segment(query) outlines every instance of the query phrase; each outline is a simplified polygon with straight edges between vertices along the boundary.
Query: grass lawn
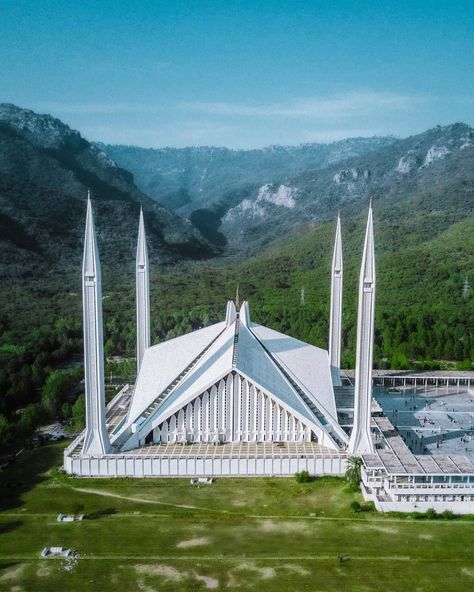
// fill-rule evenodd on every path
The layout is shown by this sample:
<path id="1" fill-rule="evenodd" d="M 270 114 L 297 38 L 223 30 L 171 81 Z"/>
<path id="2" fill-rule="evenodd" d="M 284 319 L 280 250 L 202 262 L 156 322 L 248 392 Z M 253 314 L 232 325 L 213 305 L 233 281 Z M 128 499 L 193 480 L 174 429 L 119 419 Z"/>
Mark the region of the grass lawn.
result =
<path id="1" fill-rule="evenodd" d="M 0 591 L 23 592 L 128 591 L 155 592 L 195 590 L 321 591 L 350 590 L 359 591 L 444 592 L 474 589 L 474 522 L 468 519 L 421 521 L 402 516 L 384 515 L 373 512 L 352 513 L 349 506 L 353 500 L 363 501 L 339 478 L 322 478 L 307 484 L 299 484 L 293 479 L 219 479 L 211 486 L 192 487 L 187 479 L 142 480 L 122 479 L 81 479 L 64 476 L 53 469 L 61 462 L 63 445 L 56 444 L 23 453 L 16 464 L 0 474 Z M 69 569 L 65 560 L 38 558 L 44 546 L 73 547 L 80 557 Z M 63 524 L 55 522 L 59 512 L 85 512 L 90 518 L 82 522 Z"/>

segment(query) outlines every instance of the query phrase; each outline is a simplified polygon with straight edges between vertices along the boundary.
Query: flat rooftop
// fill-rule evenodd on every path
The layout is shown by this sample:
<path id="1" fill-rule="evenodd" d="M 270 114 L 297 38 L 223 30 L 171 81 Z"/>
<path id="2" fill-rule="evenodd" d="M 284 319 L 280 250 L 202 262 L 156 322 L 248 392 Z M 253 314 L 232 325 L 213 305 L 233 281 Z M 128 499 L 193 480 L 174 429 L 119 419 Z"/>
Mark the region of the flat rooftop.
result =
<path id="1" fill-rule="evenodd" d="M 474 461 L 463 455 L 448 455 L 444 454 L 428 455 L 417 455 L 413 454 L 389 419 L 384 417 L 372 417 L 372 425 L 376 426 L 383 435 L 387 448 L 381 449 L 372 455 L 363 455 L 363 459 L 367 468 L 376 469 L 385 469 L 387 473 L 399 475 L 418 474 L 447 474 L 452 475 L 467 474 L 474 475 Z"/>
<path id="2" fill-rule="evenodd" d="M 132 450 L 125 454 L 144 456 L 167 456 L 175 458 L 181 457 L 232 458 L 275 458 L 306 457 L 329 457 L 338 458 L 345 454 L 312 442 L 273 443 L 269 442 L 253 443 L 237 442 L 217 445 L 208 443 L 180 444 L 161 444 L 149 445 Z"/>
<path id="3" fill-rule="evenodd" d="M 419 474 L 468 475 L 474 475 L 474 463 L 465 456 L 457 455 L 412 455 L 414 454 L 399 456 L 389 449 L 379 450 L 375 455 L 363 455 L 363 459 L 367 468 L 374 469 L 384 469 L 390 474 L 404 475 L 413 474 Z"/>
<path id="4" fill-rule="evenodd" d="M 252 459 L 263 458 L 272 459 L 305 458 L 323 458 L 328 459 L 345 457 L 346 453 L 337 451 L 312 442 L 295 442 L 275 443 L 267 442 L 255 443 L 237 442 L 221 444 L 204 443 L 184 444 L 175 443 L 167 444 L 151 444 L 124 452 L 113 453 L 117 457 L 138 457 L 149 458 L 163 457 L 176 459 L 185 458 L 229 458 Z M 78 441 L 76 447 L 68 454 L 73 457 L 79 456 L 82 448 L 82 442 Z"/>

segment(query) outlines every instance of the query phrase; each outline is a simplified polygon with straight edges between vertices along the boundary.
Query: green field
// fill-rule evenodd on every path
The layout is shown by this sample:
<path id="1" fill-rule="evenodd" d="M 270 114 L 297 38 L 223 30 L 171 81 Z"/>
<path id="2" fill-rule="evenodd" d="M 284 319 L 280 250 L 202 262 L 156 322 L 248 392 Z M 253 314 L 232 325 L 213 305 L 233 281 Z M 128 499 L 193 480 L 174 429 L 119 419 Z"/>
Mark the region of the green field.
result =
<path id="1" fill-rule="evenodd" d="M 67 477 L 54 470 L 61 461 L 63 445 L 52 445 L 23 453 L 15 465 L 1 473 L 0 524 L 0 589 L 14 592 L 49 591 L 129 591 L 155 592 L 189 590 L 330 591 L 336 590 L 421 592 L 471 590 L 474 586 L 474 522 L 466 519 L 428 521 L 371 512 L 352 513 L 349 506 L 353 500 L 363 501 L 339 478 L 322 478 L 306 484 L 299 484 L 293 479 L 219 479 L 210 486 L 191 487 L 189 480 L 80 479 Z M 74 548 L 80 556 L 68 572 L 66 560 L 39 558 L 43 546 L 60 546 Z M 90 517 L 81 523 L 61 524 L 55 521 L 59 512 L 84 512 Z"/>

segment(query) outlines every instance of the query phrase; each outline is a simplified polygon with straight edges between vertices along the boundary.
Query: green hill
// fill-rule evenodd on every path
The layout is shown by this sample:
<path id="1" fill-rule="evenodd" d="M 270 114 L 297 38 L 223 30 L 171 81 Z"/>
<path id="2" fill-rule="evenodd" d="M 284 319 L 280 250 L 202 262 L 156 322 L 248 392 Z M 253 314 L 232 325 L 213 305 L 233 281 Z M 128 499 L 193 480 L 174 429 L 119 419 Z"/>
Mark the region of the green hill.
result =
<path id="1" fill-rule="evenodd" d="M 226 299 L 233 298 L 238 284 L 241 298 L 250 300 L 251 319 L 322 347 L 327 347 L 329 308 L 330 266 L 335 227 L 335 209 L 341 204 L 344 257 L 343 365 L 350 368 L 354 364 L 357 288 L 368 195 L 374 198 L 377 282 L 375 366 L 396 368 L 435 367 L 450 361 L 468 369 L 474 357 L 474 297 L 462 292 L 466 280 L 474 287 L 473 150 L 467 125 L 432 130 L 421 138 L 398 142 L 363 157 L 371 161 L 371 176 L 350 172 L 354 167 L 316 171 L 299 177 L 300 204 L 290 211 L 270 203 L 264 204 L 265 216 L 258 217 L 258 224 L 234 226 L 241 246 L 231 258 L 229 247 L 220 256 L 203 260 L 183 260 L 194 249 L 194 256 L 205 257 L 214 251 L 186 221 L 147 201 L 145 212 L 152 270 L 152 342 L 157 342 L 198 328 L 224 318 Z M 75 394 L 69 394 L 71 383 L 78 380 L 80 372 L 56 369 L 68 367 L 75 356 L 79 364 L 82 348 L 81 262 L 85 203 L 74 192 L 86 190 L 75 171 L 47 152 L 51 146 L 38 147 L 23 130 L 0 130 L 0 169 L 9 173 L 0 175 L 1 270 L 6 288 L 0 294 L 0 441 L 8 442 L 12 434 L 26 433 L 42 417 L 70 416 Z M 74 161 L 105 176 L 96 186 L 97 229 L 103 270 L 105 355 L 135 355 L 135 323 L 134 256 L 137 209 L 141 195 L 126 172 L 102 171 L 96 151 L 86 142 L 89 165 L 81 152 L 74 152 Z M 405 156 L 414 168 L 403 173 L 395 169 Z M 438 147 L 438 157 L 424 165 L 434 141 Z M 103 184 L 117 200 L 100 193 Z M 74 189 L 68 194 L 61 187 L 62 182 Z M 304 287 L 305 303 L 301 306 L 301 292 Z M 251 256 L 242 255 L 247 245 Z M 28 409 L 19 417 L 18 408 Z"/>

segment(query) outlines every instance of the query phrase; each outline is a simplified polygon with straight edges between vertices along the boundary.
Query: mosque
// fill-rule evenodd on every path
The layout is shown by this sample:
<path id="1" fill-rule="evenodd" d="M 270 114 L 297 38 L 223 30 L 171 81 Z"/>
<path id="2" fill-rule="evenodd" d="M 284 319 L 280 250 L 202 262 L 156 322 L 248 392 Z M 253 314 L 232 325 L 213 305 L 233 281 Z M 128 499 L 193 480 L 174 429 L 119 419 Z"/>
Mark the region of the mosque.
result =
<path id="1" fill-rule="evenodd" d="M 343 272 L 341 225 L 338 216 L 331 272 L 329 351 L 321 349 L 253 322 L 249 302 L 229 301 L 223 321 L 173 339 L 151 346 L 150 329 L 149 268 L 143 212 L 140 213 L 136 266 L 137 376 L 135 385 L 127 385 L 106 405 L 105 400 L 101 274 L 90 195 L 88 197 L 82 279 L 83 293 L 86 429 L 64 451 L 64 470 L 77 476 L 143 477 L 290 476 L 304 469 L 313 475 L 344 475 L 349 456 L 362 457 L 362 493 L 381 510 L 410 510 L 416 507 L 450 508 L 465 513 L 474 511 L 474 463 L 463 457 L 442 467 L 426 454 L 421 461 L 406 446 L 389 438 L 393 431 L 372 397 L 372 368 L 376 285 L 372 204 L 369 208 L 359 281 L 355 382 L 353 387 L 342 385 L 340 368 Z M 441 473 L 446 486 L 440 496 L 435 486 Z M 460 497 L 458 483 L 466 485 Z"/>

